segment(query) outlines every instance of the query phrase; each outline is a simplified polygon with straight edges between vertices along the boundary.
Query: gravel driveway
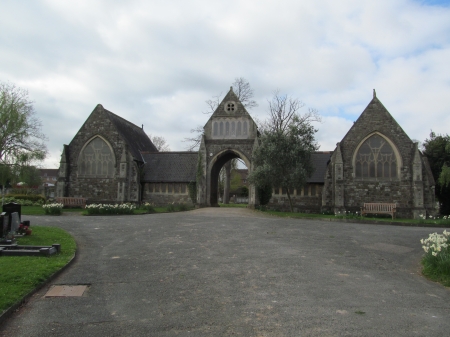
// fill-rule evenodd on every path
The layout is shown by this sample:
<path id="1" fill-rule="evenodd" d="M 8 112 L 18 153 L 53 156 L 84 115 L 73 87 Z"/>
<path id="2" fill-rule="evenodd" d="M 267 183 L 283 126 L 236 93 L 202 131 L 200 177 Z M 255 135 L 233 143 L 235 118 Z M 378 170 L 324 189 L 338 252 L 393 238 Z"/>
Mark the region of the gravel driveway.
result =
<path id="1" fill-rule="evenodd" d="M 85 217 L 81 216 L 41 217 L 23 216 L 34 225 L 56 226 L 68 230 L 76 239 L 79 250 L 75 262 L 48 286 L 36 293 L 31 300 L 0 327 L 0 336 L 299 336 L 446 336 L 450 334 L 450 290 L 420 276 L 420 260 L 422 252 L 419 240 L 440 229 L 375 225 L 278 218 L 245 209 L 221 208 L 207 208 L 183 213 L 106 217 Z M 82 297 L 43 297 L 51 285 L 90 285 Z"/>

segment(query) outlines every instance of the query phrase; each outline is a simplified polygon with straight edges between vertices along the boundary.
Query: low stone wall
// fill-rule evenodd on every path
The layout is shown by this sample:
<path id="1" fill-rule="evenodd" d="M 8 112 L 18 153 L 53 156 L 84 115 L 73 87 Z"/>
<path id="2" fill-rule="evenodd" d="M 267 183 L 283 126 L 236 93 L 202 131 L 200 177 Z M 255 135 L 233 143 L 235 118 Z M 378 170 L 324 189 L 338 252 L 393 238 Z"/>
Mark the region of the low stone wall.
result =
<path id="1" fill-rule="evenodd" d="M 143 196 L 142 199 L 142 203 L 152 203 L 158 206 L 163 206 L 172 203 L 183 203 L 188 205 L 193 206 L 193 204 L 188 192 L 189 190 L 187 184 L 179 183 L 146 183 L 144 186 Z"/>
<path id="2" fill-rule="evenodd" d="M 323 185 L 319 184 L 309 184 L 304 188 L 300 190 L 294 189 L 293 193 L 290 195 L 293 206 L 294 212 L 315 213 L 320 213 L 321 211 L 322 191 Z M 290 211 L 289 199 L 285 190 L 277 188 L 273 190 L 271 199 L 267 207 L 271 209 L 282 211 Z"/>

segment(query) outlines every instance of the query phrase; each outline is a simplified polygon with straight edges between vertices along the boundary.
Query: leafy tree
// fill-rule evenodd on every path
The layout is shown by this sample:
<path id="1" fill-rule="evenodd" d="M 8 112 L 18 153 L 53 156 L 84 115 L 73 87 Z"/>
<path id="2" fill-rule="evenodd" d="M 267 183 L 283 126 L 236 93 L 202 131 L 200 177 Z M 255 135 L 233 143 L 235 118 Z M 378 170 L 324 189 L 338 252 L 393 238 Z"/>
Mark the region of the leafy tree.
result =
<path id="1" fill-rule="evenodd" d="M 263 206 L 269 203 L 272 196 L 272 186 L 270 185 L 265 185 L 257 187 L 257 192 L 259 200 L 259 204 Z"/>
<path id="2" fill-rule="evenodd" d="M 40 170 L 34 166 L 21 166 L 20 168 L 19 177 L 19 181 L 24 183 L 29 187 L 37 187 L 41 185 L 42 184 L 42 180 Z"/>
<path id="3" fill-rule="evenodd" d="M 435 192 L 440 204 L 440 213 L 446 215 L 450 214 L 450 135 L 438 135 L 431 130 L 430 138 L 425 140 L 423 144 L 423 151 L 427 158 L 428 158 L 433 176 L 436 182 Z"/>
<path id="4" fill-rule="evenodd" d="M 152 142 L 159 152 L 167 152 L 171 151 L 170 147 L 165 138 L 161 136 L 152 136 L 150 133 L 149 137 Z"/>
<path id="5" fill-rule="evenodd" d="M 28 97 L 28 92 L 11 84 L 4 83 L 0 83 L 0 165 L 8 166 L 11 172 L 17 172 L 21 166 L 26 165 L 32 162 L 42 160 L 45 158 L 47 151 L 44 142 L 46 139 L 45 135 L 41 132 L 42 123 L 37 117 L 32 103 Z M 4 186 L 9 178 L 5 173 L 0 176 L 2 180 L 0 183 Z"/>
<path id="6" fill-rule="evenodd" d="M 299 109 L 305 105 L 299 100 L 285 95 L 280 95 L 277 90 L 269 104 L 269 118 L 261 126 L 260 145 L 253 151 L 254 170 L 249 176 L 248 180 L 258 188 L 269 187 L 281 187 L 286 190 L 291 211 L 293 211 L 291 196 L 292 189 L 303 187 L 313 172 L 311 154 L 319 148 L 314 136 L 317 131 L 313 126 L 312 122 L 321 120 L 316 110 L 311 109 L 303 115 L 299 114 Z"/>

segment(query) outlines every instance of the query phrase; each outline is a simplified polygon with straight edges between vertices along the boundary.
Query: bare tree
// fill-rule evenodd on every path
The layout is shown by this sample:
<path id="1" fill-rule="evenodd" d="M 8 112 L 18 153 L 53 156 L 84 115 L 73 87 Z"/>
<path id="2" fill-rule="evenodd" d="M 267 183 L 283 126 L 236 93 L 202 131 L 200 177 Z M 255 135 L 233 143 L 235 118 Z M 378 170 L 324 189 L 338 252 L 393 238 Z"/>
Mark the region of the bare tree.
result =
<path id="1" fill-rule="evenodd" d="M 150 133 L 149 137 L 152 142 L 159 152 L 166 152 L 171 151 L 169 144 L 167 142 L 164 137 L 160 136 L 152 136 Z"/>
<path id="2" fill-rule="evenodd" d="M 241 102 L 246 109 L 251 109 L 258 106 L 258 105 L 255 100 L 253 100 L 254 95 L 254 91 L 253 90 L 250 86 L 250 84 L 245 78 L 241 77 L 237 78 L 235 78 L 235 80 L 232 85 L 233 89 L 234 92 Z"/>
<path id="3" fill-rule="evenodd" d="M 255 168 L 248 177 L 249 182 L 260 188 L 270 187 L 283 188 L 286 192 L 292 213 L 293 207 L 291 196 L 292 188 L 298 188 L 304 186 L 314 170 L 312 165 L 311 154 L 319 148 L 314 136 L 317 131 L 311 123 L 322 120 L 316 109 L 310 109 L 304 114 L 299 114 L 299 109 L 305 105 L 299 100 L 285 95 L 281 95 L 276 90 L 273 97 L 269 104 L 269 115 L 262 128 L 259 147 L 252 154 L 253 161 Z"/>
<path id="4" fill-rule="evenodd" d="M 301 114 L 298 113 L 300 109 L 304 107 L 305 104 L 300 100 L 286 95 L 280 95 L 279 90 L 275 90 L 272 100 L 268 101 L 269 105 L 269 117 L 264 121 L 259 123 L 259 128 L 261 132 L 268 131 L 286 133 L 288 128 L 294 121 L 298 125 L 302 125 L 306 123 L 321 122 L 321 117 L 316 109 L 309 108 L 307 113 Z"/>

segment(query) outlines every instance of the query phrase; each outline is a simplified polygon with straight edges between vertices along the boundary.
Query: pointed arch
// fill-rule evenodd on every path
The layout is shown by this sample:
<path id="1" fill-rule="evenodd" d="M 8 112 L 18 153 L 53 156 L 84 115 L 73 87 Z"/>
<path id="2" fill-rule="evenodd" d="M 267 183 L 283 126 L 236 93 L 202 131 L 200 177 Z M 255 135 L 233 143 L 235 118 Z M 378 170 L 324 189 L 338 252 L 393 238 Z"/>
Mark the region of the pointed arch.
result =
<path id="1" fill-rule="evenodd" d="M 378 132 L 373 132 L 367 136 L 359 143 L 354 152 L 352 161 L 353 171 L 353 177 L 357 179 L 370 180 L 396 180 L 400 179 L 400 175 L 402 164 L 402 159 L 399 151 L 396 145 L 386 136 Z"/>
<path id="2" fill-rule="evenodd" d="M 96 135 L 91 138 L 85 143 L 78 156 L 78 176 L 91 177 L 103 177 L 110 178 L 114 177 L 116 164 L 116 158 L 112 147 L 108 141 L 103 137 L 99 135 Z"/>

